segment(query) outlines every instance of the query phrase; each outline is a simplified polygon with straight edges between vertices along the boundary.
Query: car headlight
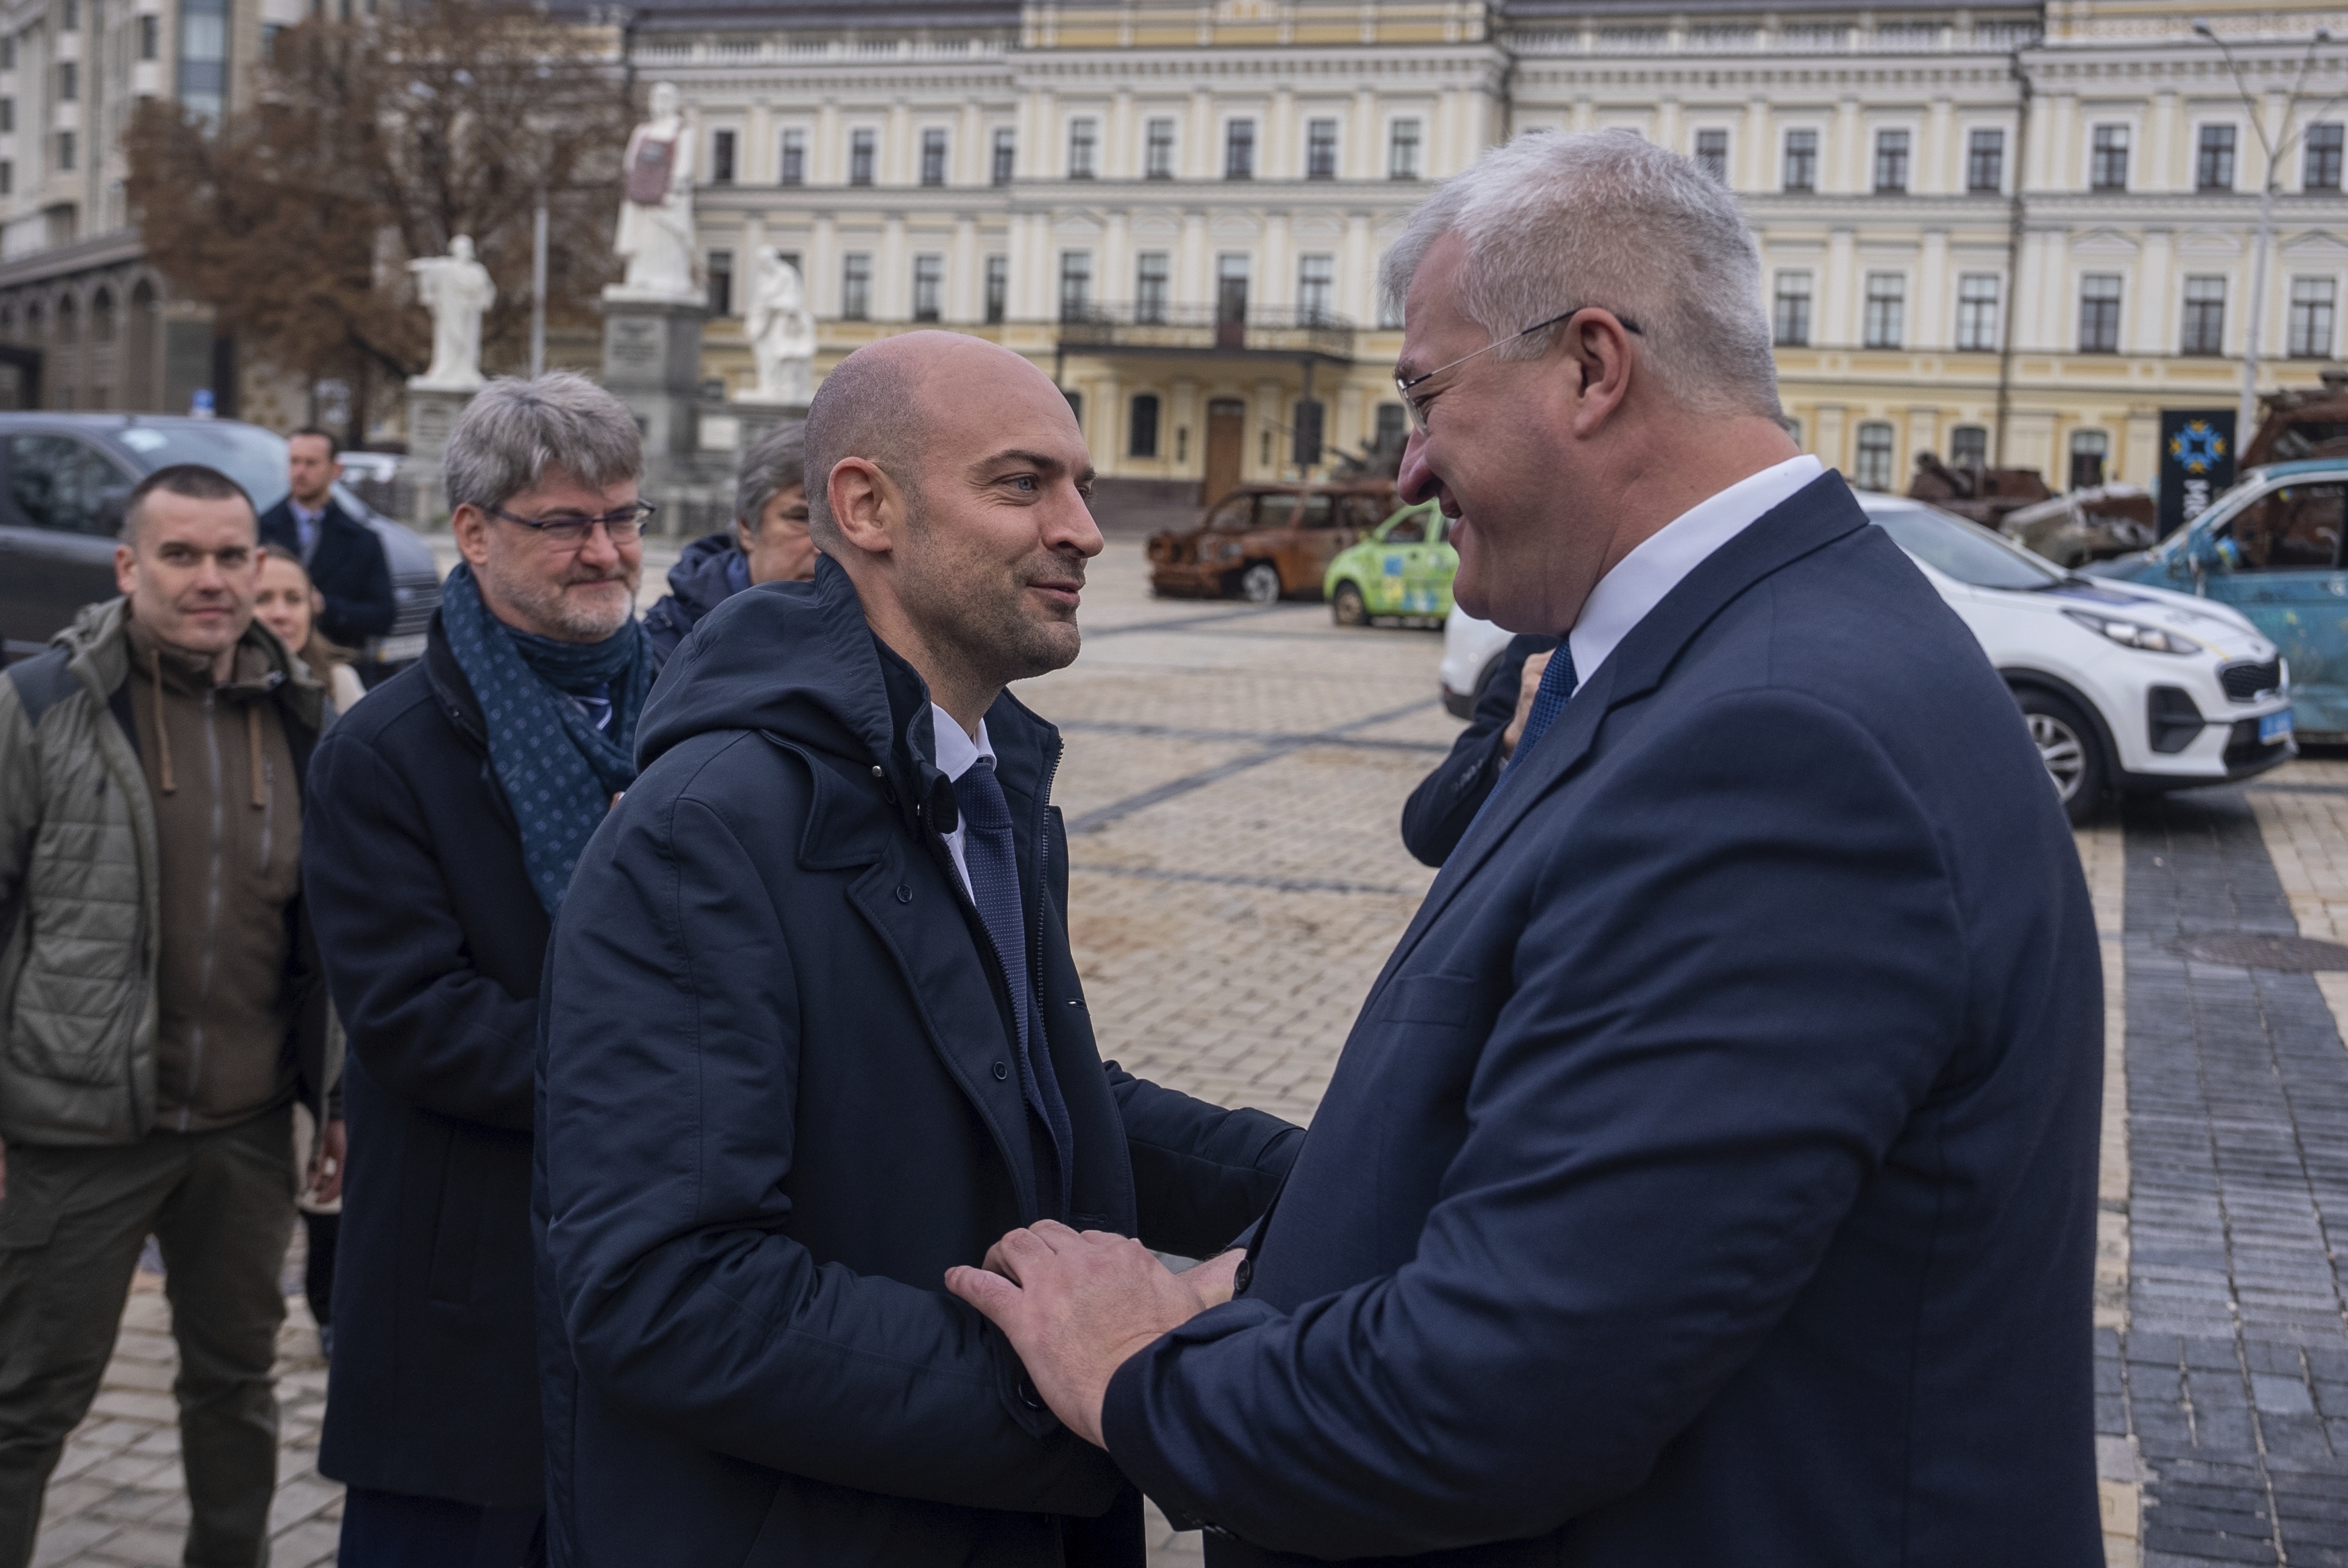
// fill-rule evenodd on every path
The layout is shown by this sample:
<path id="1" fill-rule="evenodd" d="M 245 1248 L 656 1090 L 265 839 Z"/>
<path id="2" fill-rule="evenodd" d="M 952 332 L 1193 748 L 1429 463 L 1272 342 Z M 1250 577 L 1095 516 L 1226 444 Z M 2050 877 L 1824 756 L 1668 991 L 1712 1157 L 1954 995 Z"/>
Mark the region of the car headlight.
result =
<path id="1" fill-rule="evenodd" d="M 2062 612 L 2070 620 L 2121 645 L 2137 650 L 2186 656 L 2203 651 L 2202 645 L 2181 635 L 2141 623 L 2068 607 Z"/>

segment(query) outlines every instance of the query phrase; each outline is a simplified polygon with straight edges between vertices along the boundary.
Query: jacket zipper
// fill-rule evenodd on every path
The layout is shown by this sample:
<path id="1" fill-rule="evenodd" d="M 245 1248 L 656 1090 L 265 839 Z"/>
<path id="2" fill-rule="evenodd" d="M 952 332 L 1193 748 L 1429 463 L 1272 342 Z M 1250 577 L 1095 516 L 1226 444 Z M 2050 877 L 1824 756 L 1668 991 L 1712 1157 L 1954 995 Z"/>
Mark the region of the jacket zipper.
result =
<path id="1" fill-rule="evenodd" d="M 191 1029 L 186 1098 L 180 1111 L 179 1131 L 187 1132 L 191 1124 L 193 1105 L 201 1085 L 209 1005 L 214 969 L 222 894 L 225 824 L 223 819 L 225 795 L 215 711 L 215 692 L 208 686 L 202 704 L 211 798 L 211 836 L 203 952 L 200 971 L 198 1003 Z M 160 704 L 158 708 L 158 730 L 169 720 Z"/>

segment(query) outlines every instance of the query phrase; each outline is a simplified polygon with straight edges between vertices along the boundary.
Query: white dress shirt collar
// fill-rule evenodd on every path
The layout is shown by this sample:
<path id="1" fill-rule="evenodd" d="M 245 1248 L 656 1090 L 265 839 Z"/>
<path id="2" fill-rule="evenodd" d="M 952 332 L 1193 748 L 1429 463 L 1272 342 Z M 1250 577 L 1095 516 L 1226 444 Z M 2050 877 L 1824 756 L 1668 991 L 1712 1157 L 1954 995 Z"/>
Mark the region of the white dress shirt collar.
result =
<path id="1" fill-rule="evenodd" d="M 936 767 L 951 780 L 957 780 L 983 757 L 992 765 L 995 759 L 983 718 L 974 741 L 943 708 L 932 703 L 932 713 Z M 965 858 L 965 832 L 957 813 L 955 830 L 943 835 L 966 892 L 972 891 Z"/>
<path id="2" fill-rule="evenodd" d="M 1604 662 L 1625 636 L 1697 566 L 1759 518 L 1820 477 L 1826 471 L 1818 458 L 1806 454 L 1757 472 L 1698 503 L 1634 548 L 1596 584 L 1570 633 L 1569 643 L 1577 682 L 1586 682 Z"/>

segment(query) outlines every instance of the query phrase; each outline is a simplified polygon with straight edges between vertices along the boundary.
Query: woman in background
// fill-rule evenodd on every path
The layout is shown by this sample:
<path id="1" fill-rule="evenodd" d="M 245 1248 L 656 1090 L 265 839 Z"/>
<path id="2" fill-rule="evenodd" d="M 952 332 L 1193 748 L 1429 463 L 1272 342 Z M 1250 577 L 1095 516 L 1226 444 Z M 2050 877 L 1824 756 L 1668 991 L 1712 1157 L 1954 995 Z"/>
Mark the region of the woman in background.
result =
<path id="1" fill-rule="evenodd" d="M 324 603 L 299 559 L 276 545 L 266 545 L 255 609 L 256 617 L 275 632 L 289 651 L 304 661 L 327 689 L 337 712 L 345 712 L 366 692 L 351 664 L 353 653 L 327 641 L 316 629 L 315 619 Z"/>
<path id="2" fill-rule="evenodd" d="M 261 580 L 255 602 L 255 615 L 326 685 L 335 711 L 345 712 L 366 692 L 351 665 L 351 653 L 324 639 L 315 629 L 315 618 L 324 602 L 299 559 L 277 546 L 263 546 Z M 330 1305 L 341 1199 L 321 1204 L 307 1187 L 295 1199 L 305 1231 L 304 1293 L 320 1334 L 323 1353 L 331 1354 Z M 295 1169 L 307 1172 L 317 1124 L 309 1106 L 300 1103 L 294 1113 Z"/>

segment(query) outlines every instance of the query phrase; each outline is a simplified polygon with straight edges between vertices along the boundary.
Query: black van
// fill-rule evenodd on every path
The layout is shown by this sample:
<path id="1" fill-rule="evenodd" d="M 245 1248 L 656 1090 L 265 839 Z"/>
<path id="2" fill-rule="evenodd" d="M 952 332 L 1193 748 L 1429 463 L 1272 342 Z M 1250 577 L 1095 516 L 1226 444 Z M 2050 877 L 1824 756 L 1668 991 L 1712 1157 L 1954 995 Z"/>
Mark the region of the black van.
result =
<path id="1" fill-rule="evenodd" d="M 267 429 L 233 420 L 124 414 L 0 413 L 0 632 L 8 661 L 36 653 L 88 603 L 115 597 L 113 553 L 124 503 L 140 477 L 179 463 L 204 463 L 238 480 L 264 512 L 288 493 L 287 443 Z M 393 630 L 360 651 L 359 671 L 369 683 L 422 654 L 426 630 L 439 599 L 438 576 L 430 548 L 416 532 L 375 511 L 338 485 L 335 498 L 345 513 L 370 525 L 383 541 L 398 607 Z"/>

